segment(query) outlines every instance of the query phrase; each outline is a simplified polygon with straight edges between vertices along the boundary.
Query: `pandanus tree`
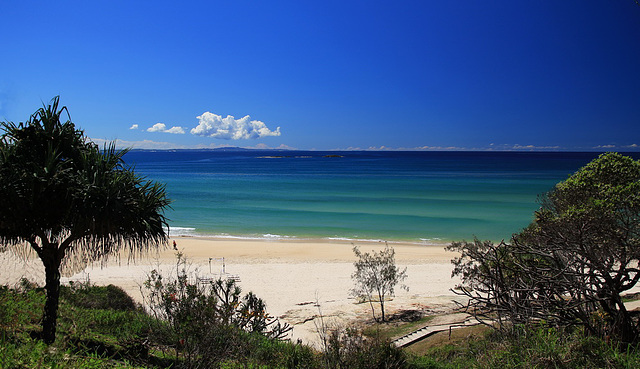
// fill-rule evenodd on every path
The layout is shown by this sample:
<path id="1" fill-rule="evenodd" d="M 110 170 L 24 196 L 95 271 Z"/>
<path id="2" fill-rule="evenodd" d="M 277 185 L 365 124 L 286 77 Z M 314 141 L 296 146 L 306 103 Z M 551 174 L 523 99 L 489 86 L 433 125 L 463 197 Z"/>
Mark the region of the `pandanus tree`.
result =
<path id="1" fill-rule="evenodd" d="M 61 270 L 84 265 L 97 260 L 105 260 L 112 255 L 126 255 L 132 258 L 151 249 L 167 246 L 166 219 L 163 212 L 169 205 L 164 185 L 150 181 L 134 173 L 123 161 L 126 150 L 116 150 L 113 143 L 101 149 L 87 138 L 72 122 L 66 107 L 59 108 L 59 97 L 55 97 L 51 102 L 38 110 L 24 123 L 1 122 L 3 133 L 0 140 L 0 251 L 11 251 L 23 257 L 33 250 L 44 265 L 46 297 L 42 322 L 42 337 L 44 342 L 52 343 L 55 339 Z"/>

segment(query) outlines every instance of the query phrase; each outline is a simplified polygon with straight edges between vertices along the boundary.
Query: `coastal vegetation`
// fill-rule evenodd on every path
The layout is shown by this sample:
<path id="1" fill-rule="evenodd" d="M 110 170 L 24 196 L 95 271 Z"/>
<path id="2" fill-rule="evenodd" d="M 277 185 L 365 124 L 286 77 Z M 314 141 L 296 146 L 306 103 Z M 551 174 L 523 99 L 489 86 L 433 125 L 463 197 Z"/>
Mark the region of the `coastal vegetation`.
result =
<path id="1" fill-rule="evenodd" d="M 0 252 L 10 248 L 16 254 L 25 258 L 33 251 L 44 264 L 46 282 L 45 286 L 46 296 L 42 321 L 42 338 L 45 343 L 51 343 L 55 340 L 61 269 L 73 269 L 124 251 L 132 255 L 165 245 L 167 241 L 165 211 L 170 202 L 166 196 L 164 186 L 144 179 L 125 166 L 122 158 L 126 151 L 117 151 L 113 143 L 102 150 L 88 139 L 71 121 L 66 107 L 59 108 L 59 98 L 55 97 L 50 104 L 39 109 L 24 123 L 2 122 L 3 133 L 0 140 Z"/>
<path id="2" fill-rule="evenodd" d="M 268 314 L 264 301 L 251 292 L 244 295 L 234 279 L 201 280 L 192 276 L 188 269 L 189 265 L 181 253 L 177 253 L 176 276 L 164 275 L 156 270 L 152 270 L 142 287 L 144 305 L 152 317 L 148 335 L 166 355 L 169 351 L 177 358 L 181 358 L 180 363 L 187 367 L 212 367 L 227 358 L 236 358 L 240 354 L 251 350 L 251 342 L 255 339 L 271 341 L 275 344 L 283 340 L 292 327 Z"/>
<path id="3" fill-rule="evenodd" d="M 211 367 L 240 368 L 249 365 L 256 367 L 269 363 L 268 367 L 304 367 L 305 361 L 312 365 L 316 360 L 313 351 L 307 347 L 269 338 L 262 334 L 241 329 L 234 325 L 216 324 L 211 320 L 197 321 L 204 316 L 221 317 L 205 307 L 201 312 L 194 309 L 212 301 L 190 300 L 170 295 L 163 296 L 167 303 L 178 304 L 178 308 L 169 311 L 171 315 L 165 320 L 148 313 L 139 305 L 131 306 L 132 299 L 118 287 L 112 286 L 105 287 L 82 284 L 61 287 L 59 335 L 53 343 L 46 345 L 37 337 L 39 317 L 33 313 L 45 298 L 44 290 L 24 280 L 21 285 L 11 288 L 3 287 L 0 292 L 0 368 L 62 367 L 67 368 L 188 368 Z"/>
<path id="4" fill-rule="evenodd" d="M 637 317 L 627 310 L 621 294 L 635 286 L 640 278 L 640 162 L 616 153 L 607 153 L 592 161 L 541 198 L 541 208 L 535 214 L 534 222 L 507 242 L 496 245 L 488 241 L 481 241 L 453 243 L 449 249 L 462 255 L 454 260 L 454 275 L 458 275 L 464 280 L 457 292 L 469 298 L 468 310 L 481 321 L 504 331 L 530 324 L 542 325 L 558 329 L 581 329 L 587 334 L 623 344 L 637 344 L 640 338 L 640 327 Z"/>
<path id="5" fill-rule="evenodd" d="M 352 275 L 355 285 L 351 292 L 353 296 L 364 302 L 369 302 L 371 309 L 373 318 L 376 319 L 375 310 L 373 302 L 378 301 L 380 308 L 380 319 L 382 322 L 386 321 L 385 312 L 385 299 L 393 295 L 397 284 L 403 281 L 407 277 L 406 268 L 401 270 L 396 266 L 395 259 L 395 250 L 387 244 L 384 249 L 379 252 L 364 253 L 356 246 L 353 247 L 353 252 L 358 259 L 354 262 L 355 271 Z M 401 288 L 408 290 L 408 287 L 401 285 Z"/>
<path id="6" fill-rule="evenodd" d="M 206 341 L 197 336 L 203 331 L 188 313 L 180 316 L 185 329 L 180 332 L 181 338 L 174 335 L 163 337 L 160 333 L 172 330 L 171 324 L 148 313 L 119 288 L 114 286 L 97 286 L 81 283 L 61 287 L 59 333 L 55 342 L 47 346 L 37 337 L 39 314 L 35 314 L 45 299 L 45 290 L 24 280 L 18 286 L 0 288 L 0 368 L 196 368 L 200 367 L 225 368 L 507 368 L 531 367 L 586 368 L 635 368 L 640 366 L 640 355 L 635 347 L 624 348 L 594 336 L 583 335 L 581 330 L 567 330 L 531 325 L 506 333 L 479 326 L 439 333 L 402 350 L 389 345 L 389 339 L 403 331 L 404 324 L 410 329 L 417 323 L 379 323 L 363 332 L 353 328 L 334 329 L 328 338 L 326 347 L 314 348 L 302 344 L 268 338 L 260 334 L 239 330 L 231 326 L 215 331 L 226 339 L 218 342 L 217 350 L 206 351 L 207 346 L 193 347 Z M 192 306 L 192 301 L 178 301 Z M 206 354 L 202 357 L 196 354 L 197 350 Z"/>

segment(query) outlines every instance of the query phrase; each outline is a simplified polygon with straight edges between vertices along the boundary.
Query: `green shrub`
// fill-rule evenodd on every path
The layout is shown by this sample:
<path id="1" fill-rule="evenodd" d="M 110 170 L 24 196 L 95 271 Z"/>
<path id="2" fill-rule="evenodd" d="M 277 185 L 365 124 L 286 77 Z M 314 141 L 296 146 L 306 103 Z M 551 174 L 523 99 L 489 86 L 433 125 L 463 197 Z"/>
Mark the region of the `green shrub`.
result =
<path id="1" fill-rule="evenodd" d="M 69 287 L 65 286 L 61 286 L 61 297 L 74 306 L 90 309 L 109 309 L 123 311 L 132 311 L 137 309 L 137 305 L 133 299 L 122 288 L 113 285 L 103 286 L 96 286 L 85 283 L 71 283 Z"/>
<path id="2" fill-rule="evenodd" d="M 189 277 L 185 260 L 178 254 L 175 276 L 166 276 L 153 269 L 144 283 L 143 295 L 145 303 L 154 319 L 149 326 L 150 339 L 157 344 L 164 354 L 173 356 L 175 367 L 217 367 L 222 362 L 240 362 L 246 364 L 271 364 L 286 362 L 290 357 L 283 357 L 277 350 L 285 345 L 280 342 L 292 328 L 286 324 L 283 324 L 267 313 L 265 302 L 250 292 L 242 297 L 240 288 L 233 279 L 221 279 L 207 283 L 194 283 Z M 299 350 L 290 352 L 291 360 L 295 362 L 297 356 L 304 354 Z"/>
<path id="3" fill-rule="evenodd" d="M 125 311 L 83 308 L 69 303 L 69 301 L 98 300 L 92 294 L 102 295 L 106 288 L 96 288 L 84 289 L 82 299 L 73 296 L 73 291 L 69 290 L 60 305 L 59 338 L 54 344 L 48 346 L 32 337 L 37 337 L 40 330 L 38 323 L 41 318 L 41 311 L 44 300 L 44 291 L 27 282 L 23 282 L 15 290 L 0 286 L 0 354 L 0 368 L 29 368 L 33 367 L 58 368 L 101 368 L 132 367 L 126 360 L 144 358 L 148 349 L 142 344 L 148 325 L 147 320 L 151 318 L 142 311 Z"/>
<path id="4" fill-rule="evenodd" d="M 470 340 L 460 344 L 450 344 L 431 349 L 423 357 L 410 359 L 411 368 L 465 368 L 469 367 L 486 368 L 633 368 L 640 367 L 640 353 L 637 348 L 628 347 L 624 349 L 593 336 L 586 336 L 582 330 L 564 330 L 532 326 L 534 327 L 519 327 L 508 333 L 492 332 L 481 338 Z"/>
<path id="5" fill-rule="evenodd" d="M 318 356 L 311 347 L 300 344 L 296 344 L 286 341 L 273 340 L 257 334 L 252 334 L 248 352 L 246 352 L 246 358 L 258 363 L 268 364 L 274 367 L 291 368 L 298 368 L 302 369 L 307 368 L 320 368 L 321 363 Z"/>
<path id="6" fill-rule="evenodd" d="M 34 330 L 41 317 L 41 310 L 44 303 L 44 291 L 32 288 L 25 289 L 21 288 L 17 290 L 8 288 L 7 286 L 0 286 L 0 333 L 3 337 L 14 335 L 18 330 L 25 329 Z"/>
<path id="7" fill-rule="evenodd" d="M 324 332 L 322 336 L 323 351 L 322 356 L 325 366 L 329 368 L 407 368 L 407 356 L 402 350 L 391 345 L 390 341 L 377 334 L 368 337 L 363 335 L 361 331 L 350 328 L 337 327 L 332 329 L 322 329 L 321 332 Z"/>
<path id="8" fill-rule="evenodd" d="M 95 334 L 106 335 L 118 339 L 130 339 L 136 337 L 146 337 L 149 332 L 149 326 L 151 318 L 142 312 L 132 311 L 123 311 L 96 309 L 75 309 L 71 307 L 62 306 L 61 313 L 60 324 L 62 329 L 69 335 L 80 336 L 85 336 L 88 334 Z"/>
<path id="9" fill-rule="evenodd" d="M 77 369 L 127 368 L 135 368 L 128 361 L 116 361 L 106 357 L 87 352 L 74 352 L 70 350 L 59 350 L 47 345 L 40 341 L 29 339 L 14 343 L 0 340 L 0 368 L 54 368 Z"/>

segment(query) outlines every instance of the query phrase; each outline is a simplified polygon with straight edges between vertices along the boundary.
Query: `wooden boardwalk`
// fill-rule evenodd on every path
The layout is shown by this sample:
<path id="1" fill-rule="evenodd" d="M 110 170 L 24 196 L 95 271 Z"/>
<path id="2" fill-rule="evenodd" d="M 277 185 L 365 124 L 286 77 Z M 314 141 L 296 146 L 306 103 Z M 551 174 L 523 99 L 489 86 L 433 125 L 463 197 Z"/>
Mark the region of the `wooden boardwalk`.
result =
<path id="1" fill-rule="evenodd" d="M 437 324 L 430 324 L 397 338 L 391 341 L 393 346 L 400 347 L 405 347 L 428 337 L 436 333 L 444 331 L 452 332 L 451 330 L 464 327 L 473 326 L 478 324 L 470 315 L 464 314 L 452 314 L 454 315 L 441 316 L 435 319 Z"/>
<path id="2" fill-rule="evenodd" d="M 446 331 L 451 332 L 451 330 L 480 324 L 470 315 L 463 313 L 455 313 L 446 315 L 436 316 L 431 323 L 391 341 L 397 347 L 405 347 L 428 337 L 436 333 Z M 640 309 L 640 300 L 633 300 L 635 301 L 626 302 L 625 307 L 630 311 L 636 309 Z"/>

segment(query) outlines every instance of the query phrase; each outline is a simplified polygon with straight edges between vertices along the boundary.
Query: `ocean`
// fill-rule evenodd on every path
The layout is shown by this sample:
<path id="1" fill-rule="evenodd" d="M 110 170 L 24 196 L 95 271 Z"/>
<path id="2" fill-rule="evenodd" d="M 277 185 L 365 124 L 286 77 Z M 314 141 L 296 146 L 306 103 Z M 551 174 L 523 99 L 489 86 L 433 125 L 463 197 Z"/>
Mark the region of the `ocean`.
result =
<path id="1" fill-rule="evenodd" d="M 125 156 L 126 163 L 146 177 L 166 184 L 168 195 L 173 201 L 168 213 L 171 237 L 183 235 L 259 239 L 299 238 L 304 239 L 377 240 L 418 243 L 447 243 L 454 240 L 490 239 L 497 242 L 518 232 L 532 221 L 538 197 L 596 157 L 599 153 L 535 152 L 341 152 L 298 151 L 222 150 L 134 151 Z"/>

